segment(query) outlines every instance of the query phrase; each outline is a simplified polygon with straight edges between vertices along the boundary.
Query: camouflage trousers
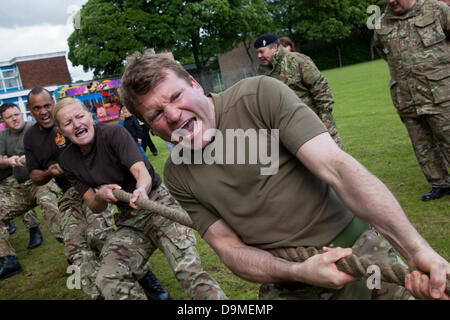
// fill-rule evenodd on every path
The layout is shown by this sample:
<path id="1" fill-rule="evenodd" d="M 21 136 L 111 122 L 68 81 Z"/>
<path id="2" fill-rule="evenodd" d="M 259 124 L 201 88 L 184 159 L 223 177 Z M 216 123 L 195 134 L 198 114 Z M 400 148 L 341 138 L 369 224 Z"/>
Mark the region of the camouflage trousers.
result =
<path id="1" fill-rule="evenodd" d="M 30 229 L 34 227 L 39 227 L 40 223 L 38 216 L 35 210 L 33 209 L 32 209 L 28 211 L 23 215 L 21 217 L 23 223 L 27 229 Z"/>
<path id="2" fill-rule="evenodd" d="M 287 300 L 401 300 L 414 299 L 404 287 L 389 283 L 381 282 L 380 289 L 369 289 L 367 282 L 367 278 L 356 282 L 349 283 L 339 290 L 330 289 L 313 286 L 303 283 L 291 283 L 263 284 L 260 288 L 259 299 L 266 300 L 286 299 Z M 353 253 L 362 258 L 366 258 L 385 262 L 391 264 L 399 263 L 406 267 L 406 264 L 395 254 L 393 249 L 387 241 L 379 236 L 375 230 L 371 229 L 362 233 L 352 247 Z"/>
<path id="3" fill-rule="evenodd" d="M 445 112 L 440 114 L 426 115 L 418 117 L 400 117 L 406 127 L 411 140 L 419 164 L 428 182 L 434 187 L 450 187 L 450 176 L 447 169 L 446 163 L 450 163 L 450 112 Z"/>
<path id="4" fill-rule="evenodd" d="M 52 180 L 44 186 L 37 186 L 30 179 L 22 183 L 18 183 L 13 176 L 6 178 L 14 180 L 8 180 L 8 188 L 1 190 L 0 197 L 0 257 L 9 255 L 16 256 L 15 251 L 9 241 L 9 234 L 5 222 L 16 217 L 23 215 L 28 211 L 39 205 L 46 224 L 51 233 L 57 238 L 62 239 L 62 233 L 60 228 L 57 204 L 58 190 L 56 183 Z"/>
<path id="5" fill-rule="evenodd" d="M 23 223 L 27 229 L 30 229 L 34 227 L 39 227 L 40 223 L 38 216 L 35 210 L 31 209 L 21 216 Z M 10 179 L 5 179 L 0 182 L 0 192 L 2 193 L 15 185 L 17 182 L 14 178 L 10 177 Z M 9 219 L 4 223 L 8 224 L 10 219 Z"/>
<path id="6" fill-rule="evenodd" d="M 80 268 L 80 277 L 83 291 L 95 300 L 101 294 L 95 284 L 96 275 L 100 265 L 100 253 L 107 238 L 113 231 L 113 219 L 114 209 L 113 205 L 109 205 L 105 211 L 101 213 L 94 213 L 90 210 L 77 191 L 72 186 L 63 194 L 58 202 L 58 206 L 60 213 L 61 226 L 63 231 L 65 250 L 65 255 L 71 264 Z"/>
<path id="7" fill-rule="evenodd" d="M 319 118 L 321 119 L 328 131 L 330 135 L 337 145 L 342 149 L 344 149 L 344 146 L 343 139 L 341 138 L 337 128 L 333 114 L 331 112 L 324 112 L 320 114 L 318 114 Z"/>
<path id="8" fill-rule="evenodd" d="M 134 210 L 128 207 L 121 206 L 115 217 L 115 223 L 118 229 L 109 236 L 101 254 L 101 266 L 97 276 L 97 285 L 106 299 L 146 299 L 145 293 L 136 285 L 134 279 L 142 276 L 142 267 L 154 251 L 158 248 L 164 253 L 171 268 L 182 287 L 192 299 L 228 299 L 217 283 L 208 273 L 202 269 L 200 258 L 196 249 L 196 240 L 193 231 L 189 228 L 146 210 Z M 163 205 L 177 209 L 181 209 L 176 201 L 169 193 L 166 186 L 162 185 L 151 193 L 148 198 Z"/>

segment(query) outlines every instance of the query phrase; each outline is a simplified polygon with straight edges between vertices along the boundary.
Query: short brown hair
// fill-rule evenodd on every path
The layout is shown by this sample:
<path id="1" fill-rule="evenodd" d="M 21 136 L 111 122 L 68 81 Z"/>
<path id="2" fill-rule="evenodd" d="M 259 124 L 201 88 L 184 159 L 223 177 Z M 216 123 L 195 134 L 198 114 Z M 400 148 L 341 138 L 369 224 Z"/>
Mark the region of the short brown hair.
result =
<path id="1" fill-rule="evenodd" d="M 295 45 L 292 40 L 288 37 L 283 37 L 279 39 L 280 43 L 283 47 L 290 46 L 292 52 L 297 52 L 297 50 Z"/>
<path id="2" fill-rule="evenodd" d="M 119 94 L 121 101 L 127 108 L 131 112 L 139 117 L 139 113 L 137 113 L 138 102 L 137 97 L 145 94 L 151 91 L 162 81 L 166 78 L 168 69 L 172 71 L 179 77 L 191 85 L 190 76 L 188 72 L 176 61 L 168 57 L 167 54 L 155 54 L 153 50 L 148 50 L 144 53 L 136 52 L 127 58 L 128 64 L 123 75 L 121 84 L 119 88 Z"/>
<path id="3" fill-rule="evenodd" d="M 8 102 L 7 102 L 0 106 L 0 115 L 2 119 L 3 117 L 3 113 L 7 110 L 11 108 L 16 108 L 21 112 L 22 112 L 19 107 L 19 106 L 14 103 Z"/>

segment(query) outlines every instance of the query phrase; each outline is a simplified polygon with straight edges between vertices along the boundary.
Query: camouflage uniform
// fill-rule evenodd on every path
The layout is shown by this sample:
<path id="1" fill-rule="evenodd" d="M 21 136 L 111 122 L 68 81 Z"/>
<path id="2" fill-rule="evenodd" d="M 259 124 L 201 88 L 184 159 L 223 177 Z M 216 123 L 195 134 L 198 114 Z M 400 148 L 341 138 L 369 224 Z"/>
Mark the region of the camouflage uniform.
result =
<path id="1" fill-rule="evenodd" d="M 121 207 L 115 217 L 115 223 L 118 228 L 114 233 L 110 235 L 101 253 L 101 266 L 97 278 L 97 285 L 101 290 L 106 299 L 145 299 L 145 295 L 137 285 L 134 280 L 143 271 L 142 267 L 154 251 L 158 248 L 164 253 L 173 272 L 183 288 L 192 299 L 228 299 L 215 280 L 202 269 L 200 259 L 195 247 L 196 243 L 195 235 L 191 229 L 156 214 L 153 214 L 147 210 L 134 210 L 129 207 Z M 180 209 L 179 205 L 169 193 L 166 187 L 162 183 L 159 188 L 151 192 L 149 199 L 176 209 Z"/>
<path id="2" fill-rule="evenodd" d="M 21 216 L 23 224 L 24 224 L 27 229 L 30 229 L 34 227 L 39 227 L 40 223 L 38 216 L 35 210 L 36 209 L 32 209 L 28 211 L 23 215 Z"/>
<path id="3" fill-rule="evenodd" d="M 389 7 L 381 18 L 381 28 L 375 31 L 375 45 L 380 55 L 388 62 L 391 78 L 389 85 L 393 103 L 400 117 L 407 129 L 418 161 L 427 180 L 433 187 L 440 188 L 450 187 L 450 178 L 444 163 L 444 159 L 449 163 L 450 157 L 450 46 L 449 40 L 450 34 L 450 8 L 441 2 L 434 0 L 427 1 L 418 0 L 412 8 L 402 15 L 398 16 L 390 12 Z M 438 149 L 435 140 L 438 144 Z"/>
<path id="4" fill-rule="evenodd" d="M 114 211 L 113 205 L 109 205 L 105 211 L 101 213 L 93 213 L 87 206 L 80 195 L 73 187 L 65 191 L 58 202 L 58 206 L 60 213 L 60 221 L 64 236 L 65 254 L 66 258 L 74 265 L 80 268 L 80 274 L 83 291 L 94 299 L 98 297 L 100 293 L 95 284 L 95 280 L 97 272 L 100 266 L 99 254 L 109 234 L 113 233 L 113 223 L 112 219 Z"/>
<path id="5" fill-rule="evenodd" d="M 304 283 L 263 284 L 260 289 L 260 299 L 269 300 L 279 299 L 298 300 L 404 300 L 413 298 L 405 288 L 394 284 L 381 282 L 380 289 L 376 289 L 370 290 L 367 285 L 367 278 L 359 281 L 346 284 L 343 288 L 336 290 L 312 286 Z M 386 240 L 382 239 L 376 231 L 372 229 L 362 233 L 352 247 L 353 253 L 360 257 L 379 261 L 383 261 L 390 264 L 398 263 L 407 267 L 403 261 L 395 254 L 391 246 Z"/>
<path id="6" fill-rule="evenodd" d="M 21 216 L 23 222 L 26 228 L 29 229 L 40 226 L 40 222 L 37 214 L 35 210 L 31 209 Z M 6 179 L 6 178 L 0 182 L 0 189 L 2 190 L 6 190 L 11 187 L 16 183 L 16 179 Z M 4 223 L 8 224 L 9 220 L 8 221 L 4 221 Z"/>
<path id="7" fill-rule="evenodd" d="M 56 184 L 53 179 L 48 183 L 42 186 L 36 186 L 30 179 L 22 183 L 18 183 L 13 176 L 7 178 L 8 188 L 0 188 L 0 258 L 9 255 L 16 256 L 15 251 L 9 242 L 9 234 L 5 222 L 18 216 L 22 215 L 26 212 L 39 205 L 42 211 L 43 216 L 47 226 L 53 235 L 58 238 L 62 238 L 58 217 L 57 199 L 59 191 Z"/>
<path id="8" fill-rule="evenodd" d="M 296 52 L 286 52 L 280 44 L 273 56 L 272 65 L 271 69 L 261 65 L 258 70 L 258 73 L 273 77 L 281 81 L 290 87 L 302 101 L 314 111 L 319 117 L 327 128 L 330 135 L 340 148 L 344 146 L 343 141 L 338 132 L 337 127 L 332 112 L 334 104 L 334 99 L 330 88 L 327 81 L 311 59 L 306 55 Z"/>

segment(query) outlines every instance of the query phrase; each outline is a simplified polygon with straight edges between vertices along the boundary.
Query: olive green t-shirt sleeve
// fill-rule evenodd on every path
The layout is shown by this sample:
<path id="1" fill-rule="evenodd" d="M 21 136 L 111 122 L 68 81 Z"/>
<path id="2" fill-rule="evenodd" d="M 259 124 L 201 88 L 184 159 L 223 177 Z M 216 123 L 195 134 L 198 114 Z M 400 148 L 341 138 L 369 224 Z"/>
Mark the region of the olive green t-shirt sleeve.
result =
<path id="1" fill-rule="evenodd" d="M 294 155 L 303 144 L 319 134 L 327 131 L 326 127 L 312 109 L 307 106 L 289 87 L 280 81 L 270 77 L 262 77 L 258 90 L 258 104 L 263 120 L 270 129 L 278 129 L 280 136 L 280 142 Z M 263 119 L 270 119 L 269 123 Z"/>

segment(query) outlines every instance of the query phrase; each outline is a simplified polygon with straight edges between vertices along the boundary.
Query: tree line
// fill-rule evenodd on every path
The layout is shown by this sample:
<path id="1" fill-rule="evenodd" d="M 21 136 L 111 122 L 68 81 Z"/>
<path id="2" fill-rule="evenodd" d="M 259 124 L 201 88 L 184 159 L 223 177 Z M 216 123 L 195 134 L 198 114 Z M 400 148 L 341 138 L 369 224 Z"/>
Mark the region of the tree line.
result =
<path id="1" fill-rule="evenodd" d="M 369 46 L 373 31 L 367 28 L 366 23 L 369 16 L 366 9 L 371 5 L 385 6 L 385 0 L 203 0 L 197 1 L 167 0 L 89 0 L 81 9 L 77 27 L 68 39 L 69 49 L 68 57 L 74 66 L 82 66 L 85 71 L 92 70 L 95 78 L 104 78 L 122 74 L 127 56 L 136 51 L 143 51 L 152 47 L 157 53 L 168 48 L 182 64 L 194 63 L 198 71 L 203 70 L 214 57 L 232 49 L 242 42 L 249 54 L 253 47 L 253 40 L 262 33 L 276 33 L 282 36 L 288 36 L 301 48 L 304 43 L 306 53 L 313 56 L 308 50 L 308 46 L 314 48 L 324 47 L 323 52 L 329 51 L 326 47 L 335 47 L 337 54 L 337 61 L 342 65 L 341 51 L 351 39 L 361 39 L 367 42 Z"/>

